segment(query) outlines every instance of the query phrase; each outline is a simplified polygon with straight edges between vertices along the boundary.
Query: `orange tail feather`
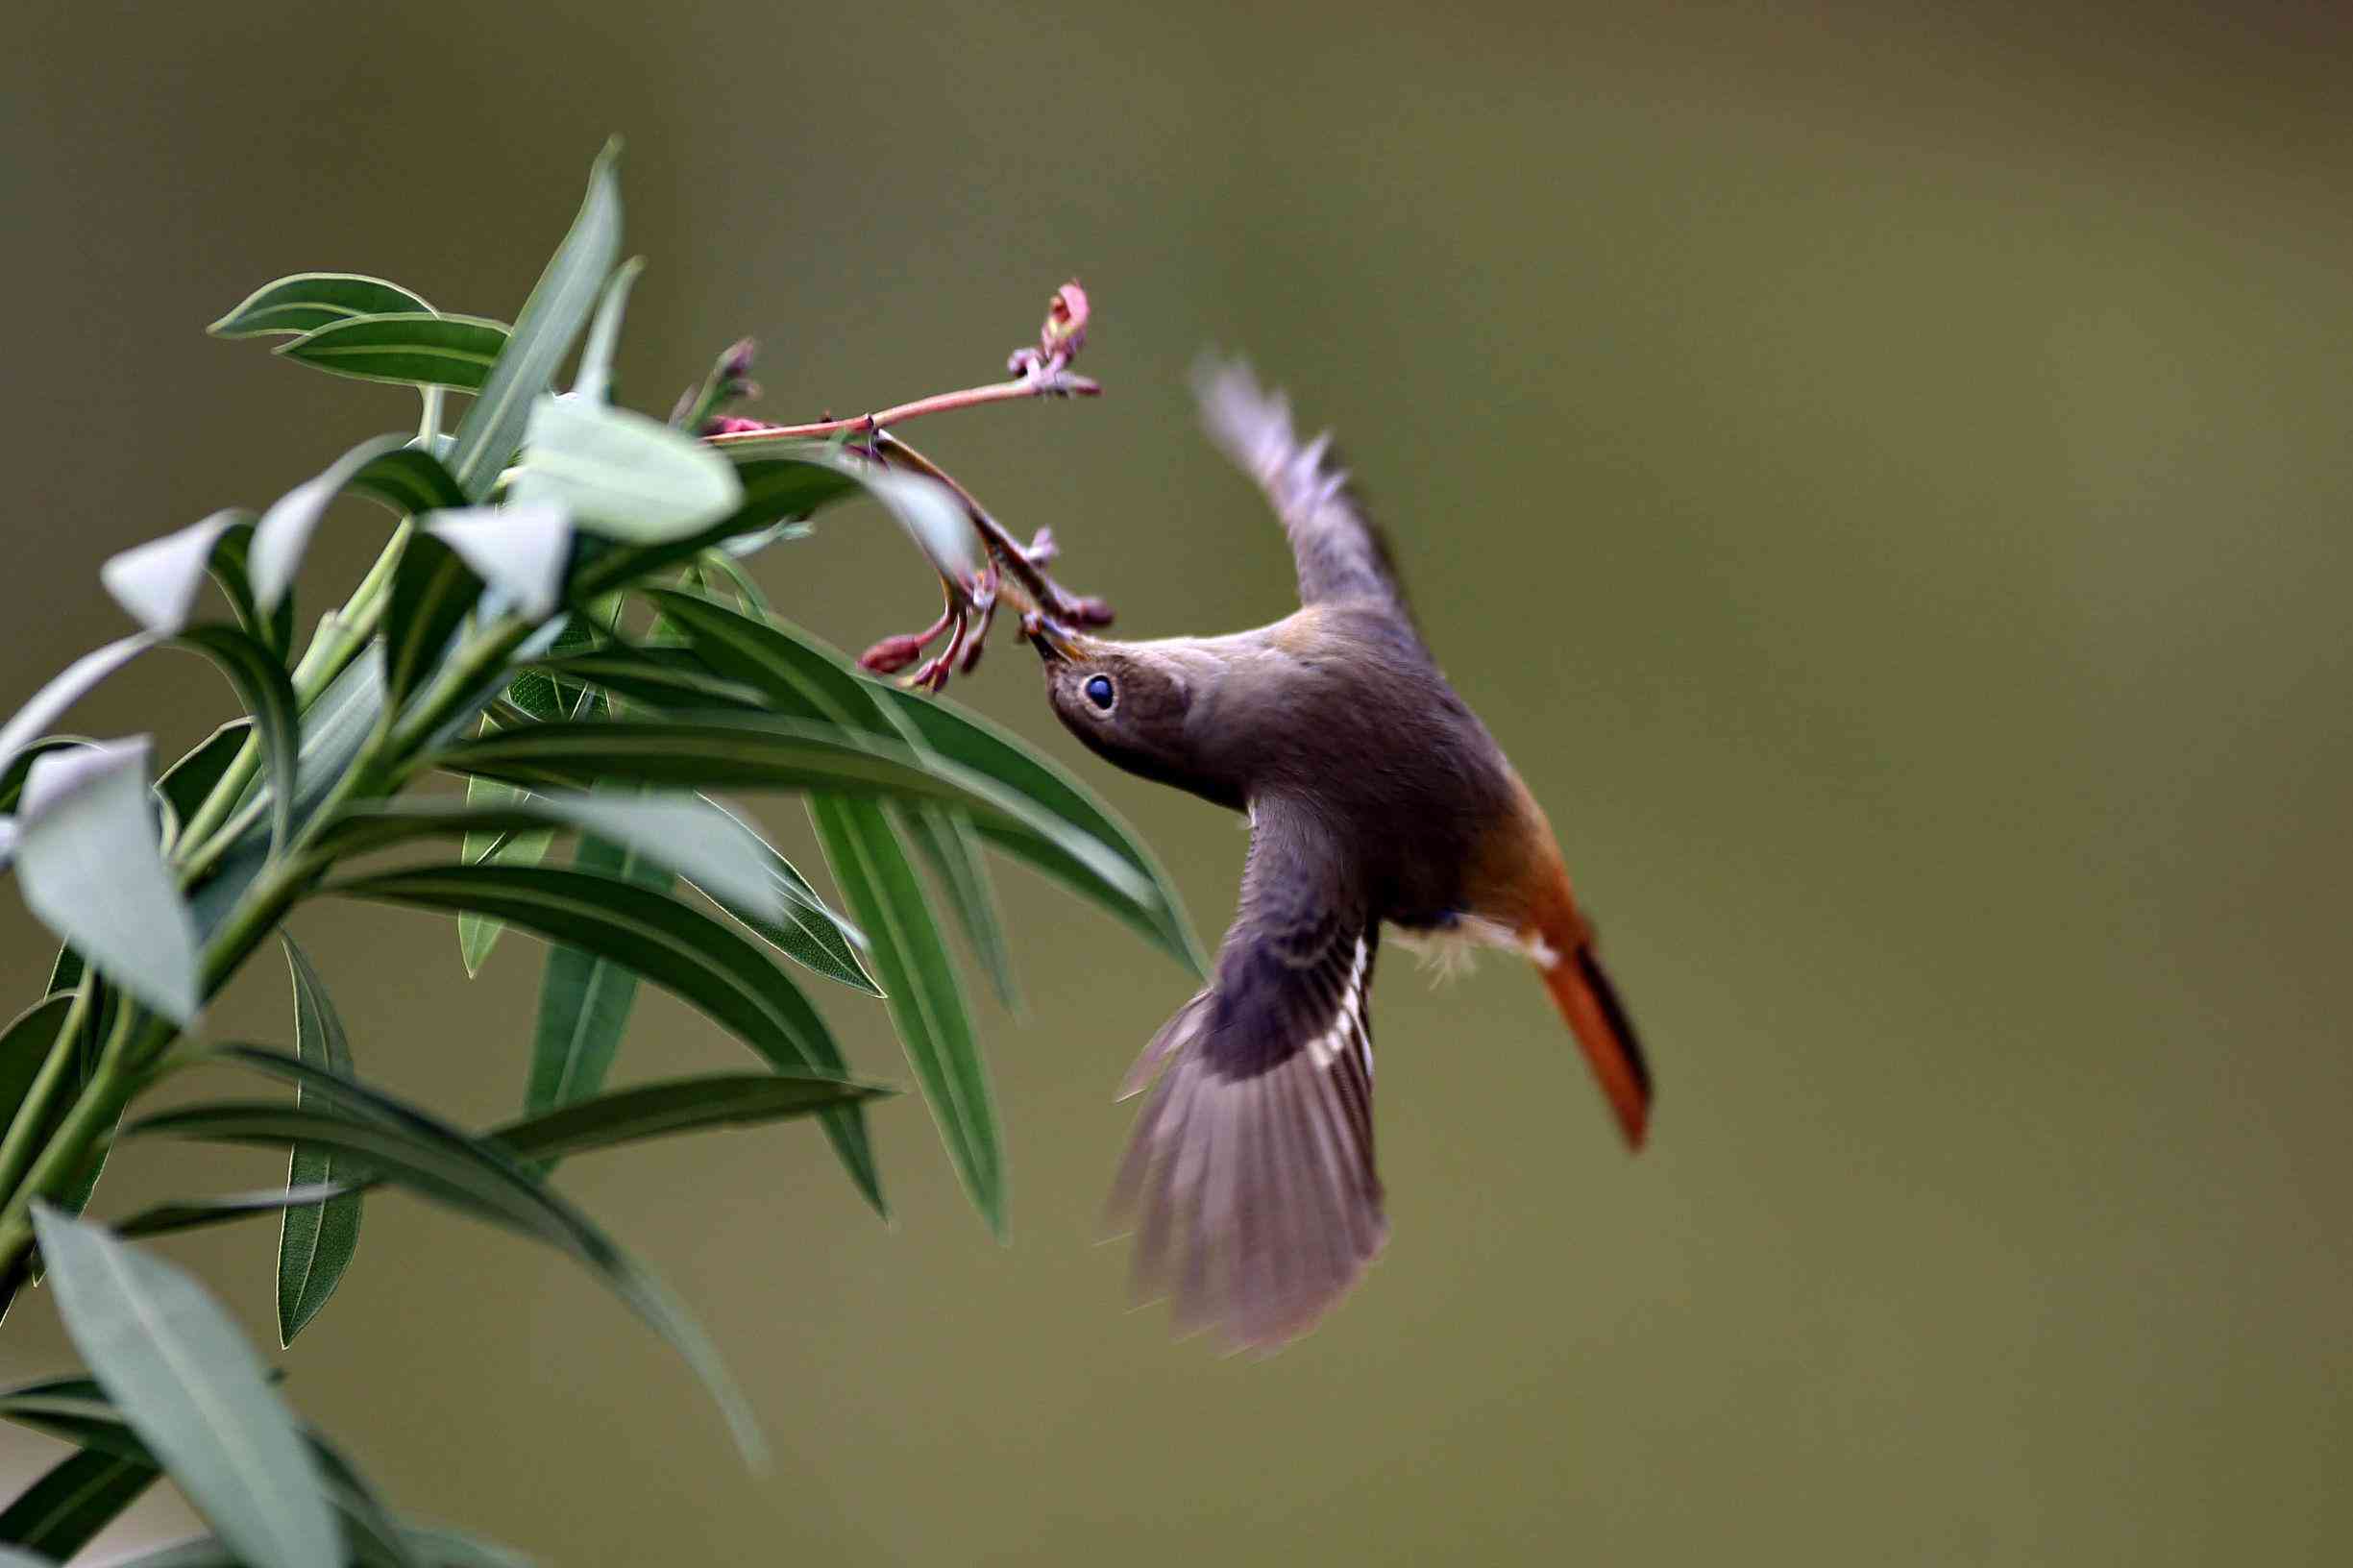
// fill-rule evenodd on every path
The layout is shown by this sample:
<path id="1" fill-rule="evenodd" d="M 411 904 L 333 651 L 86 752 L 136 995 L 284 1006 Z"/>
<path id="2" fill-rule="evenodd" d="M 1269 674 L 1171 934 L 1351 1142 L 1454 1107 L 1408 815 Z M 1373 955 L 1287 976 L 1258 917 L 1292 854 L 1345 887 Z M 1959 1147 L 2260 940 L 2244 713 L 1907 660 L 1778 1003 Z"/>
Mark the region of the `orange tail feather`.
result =
<path id="1" fill-rule="evenodd" d="M 1583 932 L 1578 930 L 1567 943 L 1559 945 L 1552 965 L 1541 968 L 1545 984 L 1596 1075 L 1630 1147 L 1638 1150 L 1644 1142 L 1653 1096 L 1651 1076 L 1638 1041 L 1625 1010 Z"/>

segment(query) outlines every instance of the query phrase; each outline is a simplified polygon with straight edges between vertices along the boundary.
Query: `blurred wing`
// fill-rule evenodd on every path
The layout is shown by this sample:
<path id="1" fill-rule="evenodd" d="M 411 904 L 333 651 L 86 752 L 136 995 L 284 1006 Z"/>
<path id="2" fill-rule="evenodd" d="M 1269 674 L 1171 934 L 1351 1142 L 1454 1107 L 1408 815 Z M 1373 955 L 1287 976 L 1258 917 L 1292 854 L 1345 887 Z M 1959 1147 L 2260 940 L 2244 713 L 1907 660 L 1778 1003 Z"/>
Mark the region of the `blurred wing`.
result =
<path id="1" fill-rule="evenodd" d="M 1302 445 L 1295 436 L 1287 399 L 1262 387 L 1245 362 L 1210 360 L 1195 371 L 1194 387 L 1205 429 L 1219 449 L 1260 485 L 1284 527 L 1293 551 L 1302 603 L 1372 599 L 1405 609 L 1405 597 L 1382 533 L 1365 516 L 1345 474 L 1331 463 L 1328 433 Z"/>
<path id="2" fill-rule="evenodd" d="M 1147 1047 L 1130 1079 L 1129 1092 L 1164 1067 L 1137 1122 L 1112 1202 L 1113 1216 L 1137 1229 L 1134 1269 L 1139 1299 L 1171 1295 L 1178 1333 L 1214 1326 L 1235 1348 L 1273 1348 L 1308 1331 L 1355 1283 L 1387 1237 L 1373 1146 L 1371 1035 L 1368 1001 L 1379 935 L 1346 864 L 1304 812 L 1259 801 L 1241 908 L 1220 952 L 1213 985 L 1185 1005 Z"/>

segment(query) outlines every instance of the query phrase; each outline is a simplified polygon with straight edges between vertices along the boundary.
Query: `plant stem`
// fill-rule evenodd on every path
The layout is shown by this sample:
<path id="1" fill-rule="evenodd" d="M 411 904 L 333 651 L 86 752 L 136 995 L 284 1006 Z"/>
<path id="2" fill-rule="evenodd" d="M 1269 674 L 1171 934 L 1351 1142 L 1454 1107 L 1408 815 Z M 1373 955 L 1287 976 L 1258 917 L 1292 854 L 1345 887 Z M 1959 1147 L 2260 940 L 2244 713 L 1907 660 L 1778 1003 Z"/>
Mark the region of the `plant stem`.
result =
<path id="1" fill-rule="evenodd" d="M 848 431 L 872 432 L 884 427 L 933 414 L 990 404 L 1047 396 L 1093 396 L 1101 393 L 1098 382 L 1059 370 L 1049 375 L 1027 377 L 927 397 L 868 414 L 793 426 L 765 426 L 759 429 L 702 437 L 708 444 L 722 448 L 754 446 L 768 442 L 821 436 Z"/>

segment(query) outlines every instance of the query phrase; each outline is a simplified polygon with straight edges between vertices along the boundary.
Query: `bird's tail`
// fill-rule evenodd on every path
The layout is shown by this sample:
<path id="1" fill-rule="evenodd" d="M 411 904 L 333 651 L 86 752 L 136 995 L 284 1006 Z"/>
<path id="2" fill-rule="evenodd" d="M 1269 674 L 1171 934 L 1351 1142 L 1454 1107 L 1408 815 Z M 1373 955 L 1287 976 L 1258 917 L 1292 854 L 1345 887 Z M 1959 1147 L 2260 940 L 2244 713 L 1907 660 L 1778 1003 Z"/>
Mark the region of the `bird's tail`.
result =
<path id="1" fill-rule="evenodd" d="M 1650 1072 L 1632 1025 L 1596 954 L 1589 929 L 1572 917 L 1556 935 L 1548 929 L 1543 934 L 1547 950 L 1537 958 L 1544 983 L 1596 1075 L 1630 1148 L 1638 1149 L 1644 1140 L 1654 1092 Z"/>

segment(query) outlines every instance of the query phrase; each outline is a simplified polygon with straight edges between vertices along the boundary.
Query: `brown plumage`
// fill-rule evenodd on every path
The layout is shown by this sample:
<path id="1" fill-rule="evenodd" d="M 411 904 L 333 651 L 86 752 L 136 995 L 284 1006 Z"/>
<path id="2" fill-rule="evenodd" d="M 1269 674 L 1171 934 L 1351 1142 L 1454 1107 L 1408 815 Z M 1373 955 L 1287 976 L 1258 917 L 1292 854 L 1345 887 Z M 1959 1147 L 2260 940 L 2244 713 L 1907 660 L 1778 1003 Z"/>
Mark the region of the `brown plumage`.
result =
<path id="1" fill-rule="evenodd" d="M 1114 1193 L 1114 1214 L 1135 1226 L 1139 1292 L 1170 1295 L 1179 1331 L 1214 1328 L 1235 1347 L 1273 1347 L 1307 1330 L 1355 1283 L 1387 1237 L 1375 1164 L 1369 995 L 1381 930 L 1514 947 L 1532 959 L 1596 1074 L 1629 1144 L 1642 1143 L 1653 1091 L 1629 1018 L 1601 968 L 1546 817 L 1485 729 L 1446 681 L 1417 632 L 1385 546 L 1318 441 L 1297 443 L 1287 405 L 1238 364 L 1208 367 L 1196 384 L 1209 434 L 1262 489 L 1290 537 L 1303 608 L 1274 625 L 1228 636 L 1125 643 L 1043 628 L 1036 635 L 1055 713 L 1083 743 L 1116 766 L 1249 814 L 1253 830 L 1238 909 L 1209 985 L 1161 1029 L 1131 1071 L 1125 1093 L 1150 1089 Z"/>

